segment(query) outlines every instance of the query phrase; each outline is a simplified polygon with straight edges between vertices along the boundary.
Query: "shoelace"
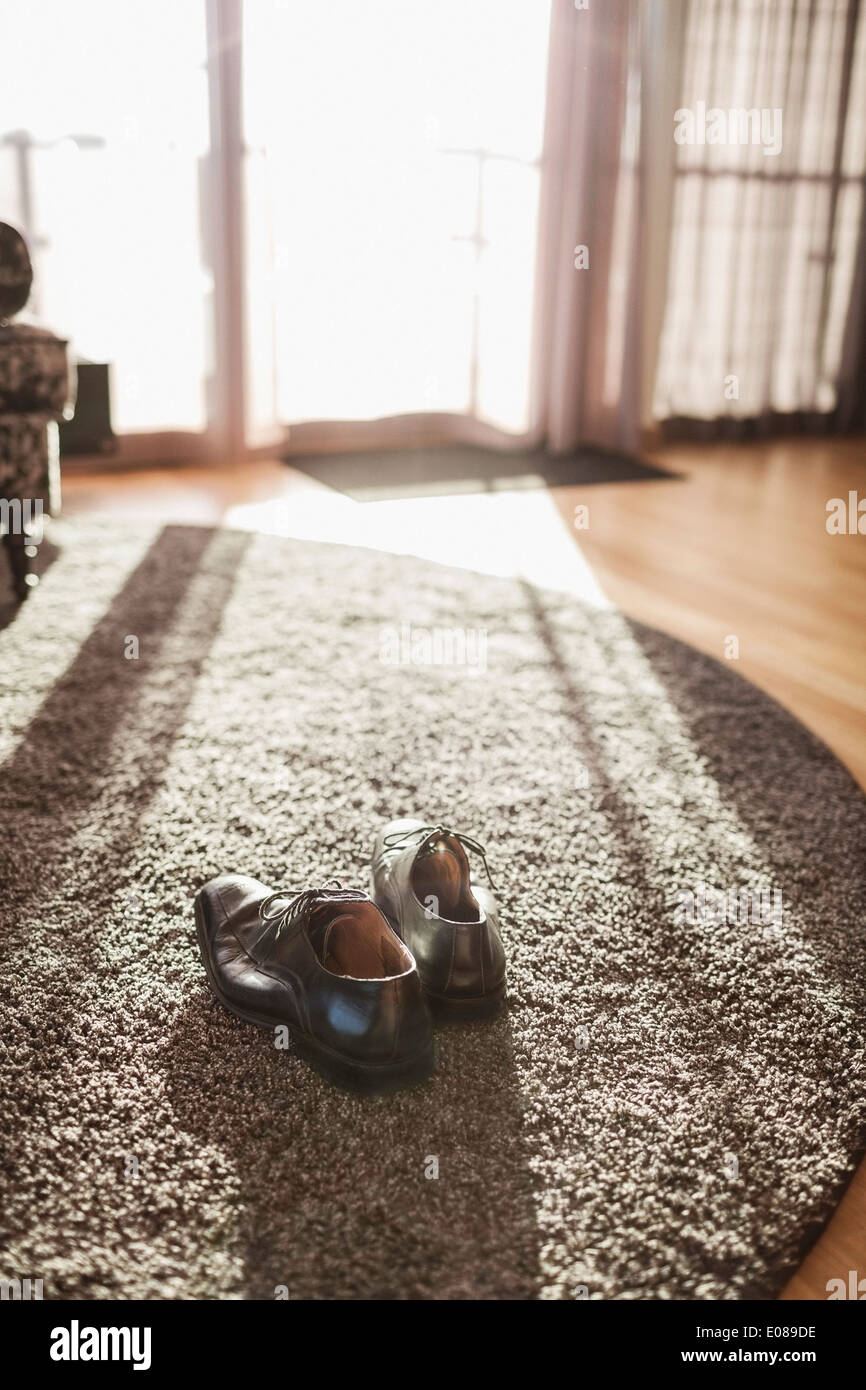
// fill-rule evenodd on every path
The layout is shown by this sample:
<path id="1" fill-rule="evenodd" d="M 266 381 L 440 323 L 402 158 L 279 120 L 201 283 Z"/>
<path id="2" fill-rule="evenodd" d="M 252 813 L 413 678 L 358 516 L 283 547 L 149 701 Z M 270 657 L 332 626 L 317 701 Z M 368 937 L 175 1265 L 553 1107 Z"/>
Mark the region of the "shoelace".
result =
<path id="1" fill-rule="evenodd" d="M 405 831 L 392 832 L 384 837 L 383 847 L 392 848 L 408 843 L 414 836 L 420 836 L 419 847 L 436 836 L 449 836 L 459 841 L 464 848 L 479 855 L 483 863 L 485 874 L 492 890 L 496 890 L 487 861 L 485 848 L 476 840 L 446 827 L 440 825 L 411 828 Z"/>
<path id="2" fill-rule="evenodd" d="M 259 916 L 264 927 L 276 923 L 275 940 L 294 921 L 299 929 L 308 918 L 313 908 L 320 903 L 327 901 L 340 902 L 360 902 L 369 900 L 369 895 L 362 890 L 344 887 L 340 879 L 333 877 L 320 886 L 309 886 L 303 889 L 280 890 L 265 898 L 259 908 Z"/>

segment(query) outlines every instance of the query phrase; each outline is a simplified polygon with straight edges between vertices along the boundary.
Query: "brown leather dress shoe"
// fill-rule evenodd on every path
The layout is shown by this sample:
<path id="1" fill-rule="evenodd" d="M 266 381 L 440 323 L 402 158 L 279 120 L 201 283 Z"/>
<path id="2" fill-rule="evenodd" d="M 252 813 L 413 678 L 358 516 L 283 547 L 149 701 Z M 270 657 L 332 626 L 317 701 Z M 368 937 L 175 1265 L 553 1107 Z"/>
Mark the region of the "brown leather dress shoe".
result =
<path id="1" fill-rule="evenodd" d="M 225 874 L 206 883 L 194 900 L 198 943 L 211 988 L 223 1005 L 246 1021 L 268 1029 L 286 1025 L 299 1054 L 329 1080 L 348 1089 L 365 1092 L 385 1090 L 424 1079 L 433 1067 L 432 1027 L 413 956 L 366 893 L 339 885 L 278 893 L 251 877 Z"/>
<path id="2" fill-rule="evenodd" d="M 472 876 L 465 848 L 480 854 L 490 883 L 484 851 L 473 839 L 441 826 L 430 825 L 417 818 L 405 818 L 384 824 L 375 841 L 371 866 L 372 896 L 416 959 L 427 999 L 435 1016 L 443 1020 L 467 1021 L 489 1017 L 500 1011 L 506 999 L 505 957 L 498 926 L 498 907 L 493 892 Z"/>

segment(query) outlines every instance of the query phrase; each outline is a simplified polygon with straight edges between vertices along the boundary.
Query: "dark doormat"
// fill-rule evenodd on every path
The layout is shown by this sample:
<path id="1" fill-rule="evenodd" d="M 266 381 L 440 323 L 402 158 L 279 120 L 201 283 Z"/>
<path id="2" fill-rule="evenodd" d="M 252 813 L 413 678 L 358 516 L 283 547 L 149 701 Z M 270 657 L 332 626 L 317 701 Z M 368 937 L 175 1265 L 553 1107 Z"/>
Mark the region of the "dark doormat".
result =
<path id="1" fill-rule="evenodd" d="M 393 451 L 353 452 L 322 455 L 286 456 L 285 462 L 359 502 L 412 497 L 563 486 L 579 486 L 670 478 L 681 476 L 628 455 L 593 446 L 583 447 L 571 455 L 560 457 L 537 451 L 505 453 L 473 446 L 456 446 Z"/>
<path id="2" fill-rule="evenodd" d="M 452 569 L 409 556 L 194 527 L 135 527 L 112 521 L 67 524 L 58 558 L 16 621 L 0 633 L 0 700 L 4 984 L 0 1010 L 0 1272 L 43 1277 L 47 1299 L 310 1299 L 728 1299 L 773 1297 L 830 1213 L 862 1147 L 866 1117 L 862 1064 L 866 1000 L 866 799 L 834 756 L 773 700 L 725 666 L 660 633 L 521 581 Z M 499 892 L 509 971 L 509 1009 L 492 1023 L 437 1029 L 437 1069 L 423 1085 L 370 1101 L 336 1091 L 267 1033 L 230 1016 L 211 996 L 196 946 L 191 899 L 207 877 L 240 869 L 283 887 L 339 875 L 362 885 L 376 828 L 387 815 L 451 817 L 485 844 Z M 403 621 L 484 634 L 483 657 L 470 667 L 383 662 L 383 640 Z M 140 638 L 139 660 L 123 659 L 129 633 Z"/>

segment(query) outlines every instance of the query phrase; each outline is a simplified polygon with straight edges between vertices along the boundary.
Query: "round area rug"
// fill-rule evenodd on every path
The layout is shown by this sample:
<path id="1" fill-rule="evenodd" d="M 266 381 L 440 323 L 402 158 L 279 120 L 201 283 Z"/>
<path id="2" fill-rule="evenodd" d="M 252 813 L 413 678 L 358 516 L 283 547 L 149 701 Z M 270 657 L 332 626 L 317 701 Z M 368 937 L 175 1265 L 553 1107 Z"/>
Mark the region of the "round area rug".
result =
<path id="1" fill-rule="evenodd" d="M 772 1298 L 831 1212 L 865 1130 L 866 801 L 846 771 L 804 727 L 732 669 L 610 611 L 588 609 L 566 596 L 400 556 L 218 530 L 80 522 L 59 529 L 57 557 L 24 610 L 0 631 L 0 739 L 4 896 L 2 1017 L 3 1277 L 42 1277 L 45 1298 Z M 509 969 L 509 1009 L 497 1022 L 437 1030 L 437 1070 L 423 1086 L 371 1101 L 342 1093 L 211 1000 L 196 949 L 191 899 L 205 878 L 234 869 L 291 887 L 337 873 L 360 884 L 379 822 L 414 812 L 480 838 L 498 884 Z"/>

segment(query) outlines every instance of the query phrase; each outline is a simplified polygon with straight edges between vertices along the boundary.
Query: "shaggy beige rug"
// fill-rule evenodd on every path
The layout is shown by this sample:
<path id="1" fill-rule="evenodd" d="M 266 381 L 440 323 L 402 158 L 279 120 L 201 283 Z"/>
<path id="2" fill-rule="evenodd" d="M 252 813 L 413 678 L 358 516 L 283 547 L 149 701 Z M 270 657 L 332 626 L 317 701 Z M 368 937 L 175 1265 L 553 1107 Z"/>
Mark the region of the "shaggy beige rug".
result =
<path id="1" fill-rule="evenodd" d="M 864 1133 L 866 805 L 840 763 L 784 711 L 734 672 L 659 634 L 527 586 L 390 555 L 213 530 L 78 524 L 58 535 L 59 555 L 23 612 L 0 633 L 0 795 L 2 807 L 2 1277 L 42 1277 L 46 1298 L 620 1298 L 771 1298 L 832 1209 Z M 342 1094 L 211 1000 L 195 945 L 191 898 L 206 877 L 234 868 L 286 886 L 337 873 L 361 883 L 375 828 L 384 817 L 414 812 L 448 821 L 485 842 L 500 892 L 510 971 L 509 1011 L 495 1023 L 438 1031 L 438 1069 L 422 1087 L 371 1101 Z M 467 638 L 463 648 L 433 645 L 444 629 Z"/>

